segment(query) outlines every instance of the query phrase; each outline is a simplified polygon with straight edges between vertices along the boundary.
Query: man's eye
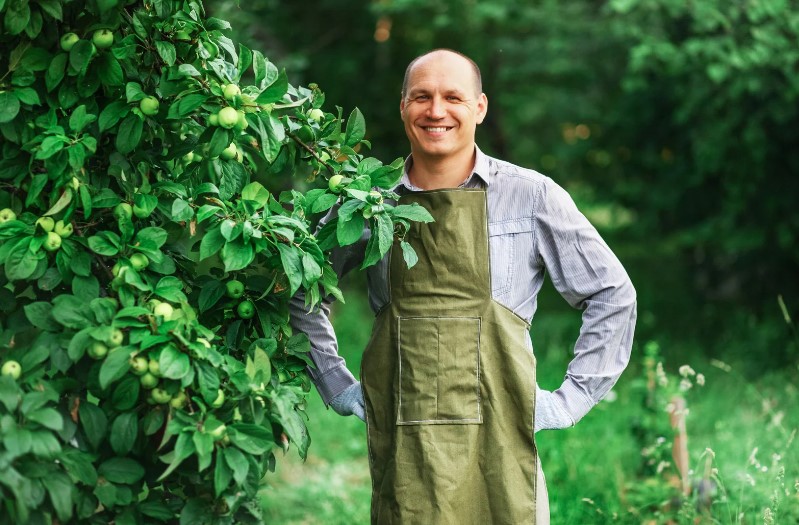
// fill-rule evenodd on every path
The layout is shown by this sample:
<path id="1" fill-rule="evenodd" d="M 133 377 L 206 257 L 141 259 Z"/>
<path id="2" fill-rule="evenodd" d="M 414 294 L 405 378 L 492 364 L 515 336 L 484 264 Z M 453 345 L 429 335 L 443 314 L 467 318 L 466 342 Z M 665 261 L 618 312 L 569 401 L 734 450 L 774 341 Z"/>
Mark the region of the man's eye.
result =
<path id="1" fill-rule="evenodd" d="M 427 95 L 420 95 L 416 97 L 417 102 L 418 101 L 424 101 L 429 99 L 429 96 Z"/>
<path id="2" fill-rule="evenodd" d="M 460 98 L 456 96 L 449 96 L 447 97 L 446 97 L 448 101 L 456 102 L 460 100 Z"/>

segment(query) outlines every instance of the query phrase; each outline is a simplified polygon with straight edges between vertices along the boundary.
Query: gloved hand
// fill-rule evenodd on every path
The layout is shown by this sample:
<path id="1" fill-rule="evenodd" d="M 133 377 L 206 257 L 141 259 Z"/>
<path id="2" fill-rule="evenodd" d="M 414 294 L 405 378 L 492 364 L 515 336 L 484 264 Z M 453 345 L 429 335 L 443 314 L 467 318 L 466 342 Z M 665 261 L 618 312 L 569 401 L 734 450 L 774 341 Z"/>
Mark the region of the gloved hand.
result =
<path id="1" fill-rule="evenodd" d="M 534 433 L 540 430 L 553 429 L 561 429 L 573 426 L 575 423 L 552 392 L 541 390 L 536 384 L 536 402 L 534 424 Z"/>
<path id="2" fill-rule="evenodd" d="M 354 414 L 363 421 L 365 420 L 363 394 L 360 383 L 355 383 L 343 391 L 330 401 L 330 405 L 337 414 L 344 416 Z"/>

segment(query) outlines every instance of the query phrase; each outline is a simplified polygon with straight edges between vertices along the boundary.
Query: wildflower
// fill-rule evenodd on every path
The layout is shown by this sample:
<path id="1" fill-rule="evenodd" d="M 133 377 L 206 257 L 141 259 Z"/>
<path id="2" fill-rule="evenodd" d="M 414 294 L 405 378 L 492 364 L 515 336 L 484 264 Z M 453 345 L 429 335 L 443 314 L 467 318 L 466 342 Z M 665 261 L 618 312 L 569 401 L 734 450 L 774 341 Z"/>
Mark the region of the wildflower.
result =
<path id="1" fill-rule="evenodd" d="M 772 525 L 774 522 L 774 518 L 772 512 L 770 508 L 765 508 L 763 519 L 764 525 Z"/>
<path id="2" fill-rule="evenodd" d="M 705 384 L 705 376 L 702 374 L 700 373 L 696 375 L 696 383 L 700 386 L 704 386 Z"/>
<path id="3" fill-rule="evenodd" d="M 668 386 L 668 378 L 665 373 L 662 362 L 658 362 L 656 369 L 656 375 L 658 383 L 662 388 Z"/>
<path id="4" fill-rule="evenodd" d="M 745 476 L 744 481 L 750 485 L 751 486 L 755 486 L 756 483 L 754 479 L 751 475 L 747 473 Z"/>
<path id="5" fill-rule="evenodd" d="M 687 377 L 695 375 L 697 373 L 688 365 L 682 365 L 679 369 L 679 374 L 683 377 Z"/>
<path id="6" fill-rule="evenodd" d="M 681 391 L 685 391 L 689 390 L 692 386 L 692 384 L 690 380 L 686 379 L 682 379 L 679 386 L 680 390 Z"/>
<path id="7" fill-rule="evenodd" d="M 715 458 L 715 453 L 711 448 L 707 447 L 706 446 L 705 453 L 708 454 L 711 458 Z"/>

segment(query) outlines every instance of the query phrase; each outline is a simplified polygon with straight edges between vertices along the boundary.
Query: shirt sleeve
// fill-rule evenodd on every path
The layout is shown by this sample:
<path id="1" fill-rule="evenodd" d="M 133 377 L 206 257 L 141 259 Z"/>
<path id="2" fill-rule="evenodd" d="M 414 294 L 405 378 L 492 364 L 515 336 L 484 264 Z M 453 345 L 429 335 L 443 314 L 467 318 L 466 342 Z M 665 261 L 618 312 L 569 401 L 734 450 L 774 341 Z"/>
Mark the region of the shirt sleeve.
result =
<path id="1" fill-rule="evenodd" d="M 329 405 L 333 398 L 358 381 L 347 368 L 345 361 L 338 353 L 338 342 L 332 325 L 329 318 L 331 305 L 334 299 L 330 296 L 325 297 L 319 306 L 310 310 L 305 305 L 305 295 L 300 291 L 291 300 L 289 305 L 290 321 L 293 330 L 303 332 L 308 336 L 311 347 L 310 356 L 316 368 L 308 368 L 309 374 L 325 404 Z M 355 244 L 333 250 L 331 254 L 331 263 L 336 274 L 341 277 L 362 262 L 369 231 L 367 227 L 361 239 Z M 335 208 L 320 221 L 319 229 L 336 215 L 337 209 Z"/>
<path id="2" fill-rule="evenodd" d="M 571 306 L 582 310 L 582 326 L 574 348 L 574 356 L 568 366 L 564 382 L 553 394 L 552 402 L 559 403 L 575 423 L 603 398 L 616 382 L 629 362 L 636 319 L 636 292 L 624 268 L 595 229 L 577 208 L 568 193 L 547 177 L 536 199 L 534 233 L 537 252 L 558 291 Z"/>

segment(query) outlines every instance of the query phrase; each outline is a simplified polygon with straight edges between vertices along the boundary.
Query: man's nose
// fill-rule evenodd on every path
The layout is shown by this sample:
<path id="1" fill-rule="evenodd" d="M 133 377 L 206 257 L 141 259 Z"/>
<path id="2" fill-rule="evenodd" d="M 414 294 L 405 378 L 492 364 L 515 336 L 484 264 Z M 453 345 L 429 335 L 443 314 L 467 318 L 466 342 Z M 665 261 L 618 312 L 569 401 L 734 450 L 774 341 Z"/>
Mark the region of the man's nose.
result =
<path id="1" fill-rule="evenodd" d="M 444 102 L 441 98 L 437 97 L 433 97 L 428 108 L 428 117 L 432 119 L 443 119 L 446 115 L 446 110 Z"/>

